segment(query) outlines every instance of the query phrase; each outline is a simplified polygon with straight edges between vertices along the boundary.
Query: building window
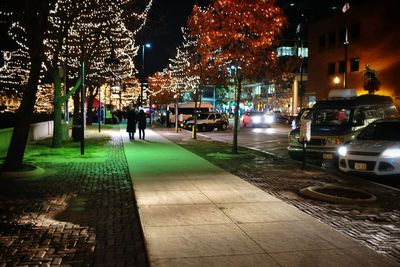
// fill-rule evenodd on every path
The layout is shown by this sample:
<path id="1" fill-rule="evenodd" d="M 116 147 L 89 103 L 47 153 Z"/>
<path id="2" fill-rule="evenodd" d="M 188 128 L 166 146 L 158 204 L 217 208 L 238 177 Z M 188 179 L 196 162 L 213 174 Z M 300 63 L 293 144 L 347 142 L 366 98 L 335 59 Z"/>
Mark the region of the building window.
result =
<path id="1" fill-rule="evenodd" d="M 339 61 L 339 65 L 338 72 L 340 73 L 344 73 L 345 71 L 345 61 Z"/>
<path id="2" fill-rule="evenodd" d="M 325 47 L 326 45 L 326 40 L 325 35 L 321 35 L 320 37 L 319 35 L 319 48 L 321 49 Z"/>
<path id="3" fill-rule="evenodd" d="M 299 46 L 297 55 L 301 57 L 306 58 L 308 57 L 308 48 L 306 47 L 300 47 Z"/>
<path id="4" fill-rule="evenodd" d="M 328 75 L 332 75 L 335 74 L 335 63 L 333 62 L 329 63 L 328 64 Z"/>
<path id="5" fill-rule="evenodd" d="M 359 71 L 359 61 L 360 61 L 359 57 L 355 58 L 352 58 L 350 62 L 350 71 L 352 72 Z"/>
<path id="6" fill-rule="evenodd" d="M 329 46 L 334 46 L 336 43 L 336 32 L 334 31 L 330 31 L 332 32 L 329 32 L 328 38 L 328 42 Z"/>
<path id="7" fill-rule="evenodd" d="M 278 57 L 289 56 L 296 56 L 295 51 L 295 47 L 283 46 L 277 48 L 278 56 Z"/>
<path id="8" fill-rule="evenodd" d="M 349 32 L 349 36 L 351 40 L 355 40 L 359 39 L 361 30 L 360 29 L 360 23 L 357 23 L 350 25 Z"/>

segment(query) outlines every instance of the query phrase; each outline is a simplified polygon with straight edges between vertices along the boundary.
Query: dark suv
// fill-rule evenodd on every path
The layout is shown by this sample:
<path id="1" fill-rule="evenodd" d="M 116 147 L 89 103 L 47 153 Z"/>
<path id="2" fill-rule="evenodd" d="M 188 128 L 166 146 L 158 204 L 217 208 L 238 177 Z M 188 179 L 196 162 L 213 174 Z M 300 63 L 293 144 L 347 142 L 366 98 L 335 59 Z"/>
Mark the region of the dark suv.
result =
<path id="1" fill-rule="evenodd" d="M 226 115 L 221 113 L 213 112 L 209 112 L 211 113 L 201 113 L 197 115 L 197 129 L 202 131 L 206 131 L 215 129 L 215 128 L 223 130 L 227 129 L 228 124 L 229 126 L 229 121 Z M 193 116 L 185 120 L 182 124 L 182 128 L 188 129 L 192 129 L 194 124 L 194 118 Z"/>

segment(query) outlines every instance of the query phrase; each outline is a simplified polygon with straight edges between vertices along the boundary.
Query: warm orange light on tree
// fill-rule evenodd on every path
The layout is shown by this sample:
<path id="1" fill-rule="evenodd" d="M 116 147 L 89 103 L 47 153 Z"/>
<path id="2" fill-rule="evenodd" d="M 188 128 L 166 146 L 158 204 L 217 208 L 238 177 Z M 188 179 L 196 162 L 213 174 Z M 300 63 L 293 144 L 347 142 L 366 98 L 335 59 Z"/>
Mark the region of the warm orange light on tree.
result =
<path id="1" fill-rule="evenodd" d="M 247 79 L 252 80 L 265 78 L 274 68 L 277 59 L 274 44 L 286 22 L 286 20 L 281 9 L 276 5 L 276 0 L 212 0 L 210 4 L 203 9 L 197 6 L 194 7 L 192 16 L 189 19 L 188 23 L 192 36 L 197 38 L 197 44 L 198 62 L 201 66 L 200 69 L 203 77 L 207 76 L 215 78 L 227 77 L 232 78 L 228 70 L 231 65 L 236 67 L 234 80 L 237 88 L 235 110 L 235 117 L 233 143 L 233 152 L 237 153 L 238 108 L 240 103 L 242 80 Z"/>

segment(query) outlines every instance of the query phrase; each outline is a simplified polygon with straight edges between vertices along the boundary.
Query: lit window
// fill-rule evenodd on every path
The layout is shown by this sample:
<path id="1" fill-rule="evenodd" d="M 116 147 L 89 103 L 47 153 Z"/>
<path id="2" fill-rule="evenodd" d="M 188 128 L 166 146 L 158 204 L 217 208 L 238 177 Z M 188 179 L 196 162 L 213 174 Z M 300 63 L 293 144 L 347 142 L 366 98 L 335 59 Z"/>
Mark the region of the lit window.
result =
<path id="1" fill-rule="evenodd" d="M 308 48 L 302 47 L 304 48 L 299 47 L 301 48 L 298 48 L 298 56 L 305 58 L 308 57 Z"/>

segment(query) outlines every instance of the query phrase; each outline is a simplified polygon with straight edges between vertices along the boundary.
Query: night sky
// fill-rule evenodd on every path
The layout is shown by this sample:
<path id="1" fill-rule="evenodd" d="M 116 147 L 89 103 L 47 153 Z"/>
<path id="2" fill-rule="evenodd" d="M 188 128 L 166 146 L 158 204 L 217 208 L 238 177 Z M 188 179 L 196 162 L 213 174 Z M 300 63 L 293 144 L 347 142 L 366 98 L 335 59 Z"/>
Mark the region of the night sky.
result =
<path id="1" fill-rule="evenodd" d="M 152 10 L 150 14 L 148 26 L 143 35 L 138 38 L 137 42 L 150 42 L 153 48 L 145 50 L 145 64 L 146 74 L 149 75 L 166 67 L 168 63 L 168 58 L 174 57 L 176 52 L 176 47 L 181 45 L 182 39 L 180 27 L 186 26 L 187 18 L 191 13 L 194 4 L 196 3 L 203 6 L 210 1 L 203 0 L 154 0 Z M 334 12 L 340 12 L 341 7 L 345 1 L 339 0 L 278 0 L 278 4 L 284 8 L 285 13 L 289 18 L 289 25 L 284 38 L 293 38 L 293 36 L 299 21 L 310 22 L 320 19 Z M 141 66 L 141 59 L 136 59 L 138 66 Z"/>
<path id="2" fill-rule="evenodd" d="M 152 47 L 145 50 L 145 73 L 149 75 L 166 67 L 168 63 L 168 59 L 174 57 L 176 52 L 176 47 L 182 43 L 181 27 L 186 26 L 188 17 L 191 13 L 194 4 L 196 3 L 203 6 L 210 1 L 207 0 L 153 0 L 153 5 L 149 14 L 148 23 L 136 39 L 136 44 L 151 43 Z M 327 15 L 327 14 L 338 11 L 333 10 L 332 7 L 340 8 L 345 1 L 333 0 L 278 0 L 278 4 L 284 8 L 285 13 L 289 18 L 289 26 L 285 38 L 291 38 L 299 21 L 304 19 L 309 22 Z M 0 33 L 2 37 L 0 40 L 0 49 L 11 49 L 9 38 L 6 33 L 5 25 L 0 23 Z M 140 52 L 135 61 L 139 69 L 142 65 Z"/>
<path id="3" fill-rule="evenodd" d="M 181 31 L 181 27 L 187 26 L 187 19 L 190 14 L 195 3 L 202 5 L 209 1 L 203 0 L 154 0 L 152 8 L 149 15 L 149 21 L 146 28 L 142 33 L 144 34 L 138 38 L 137 42 L 148 42 L 152 44 L 152 49 L 145 49 L 145 64 L 146 74 L 151 74 L 157 71 L 160 71 L 167 66 L 169 58 L 173 58 L 176 53 L 176 48 L 183 42 Z M 141 59 L 138 59 L 138 64 L 141 64 Z"/>

